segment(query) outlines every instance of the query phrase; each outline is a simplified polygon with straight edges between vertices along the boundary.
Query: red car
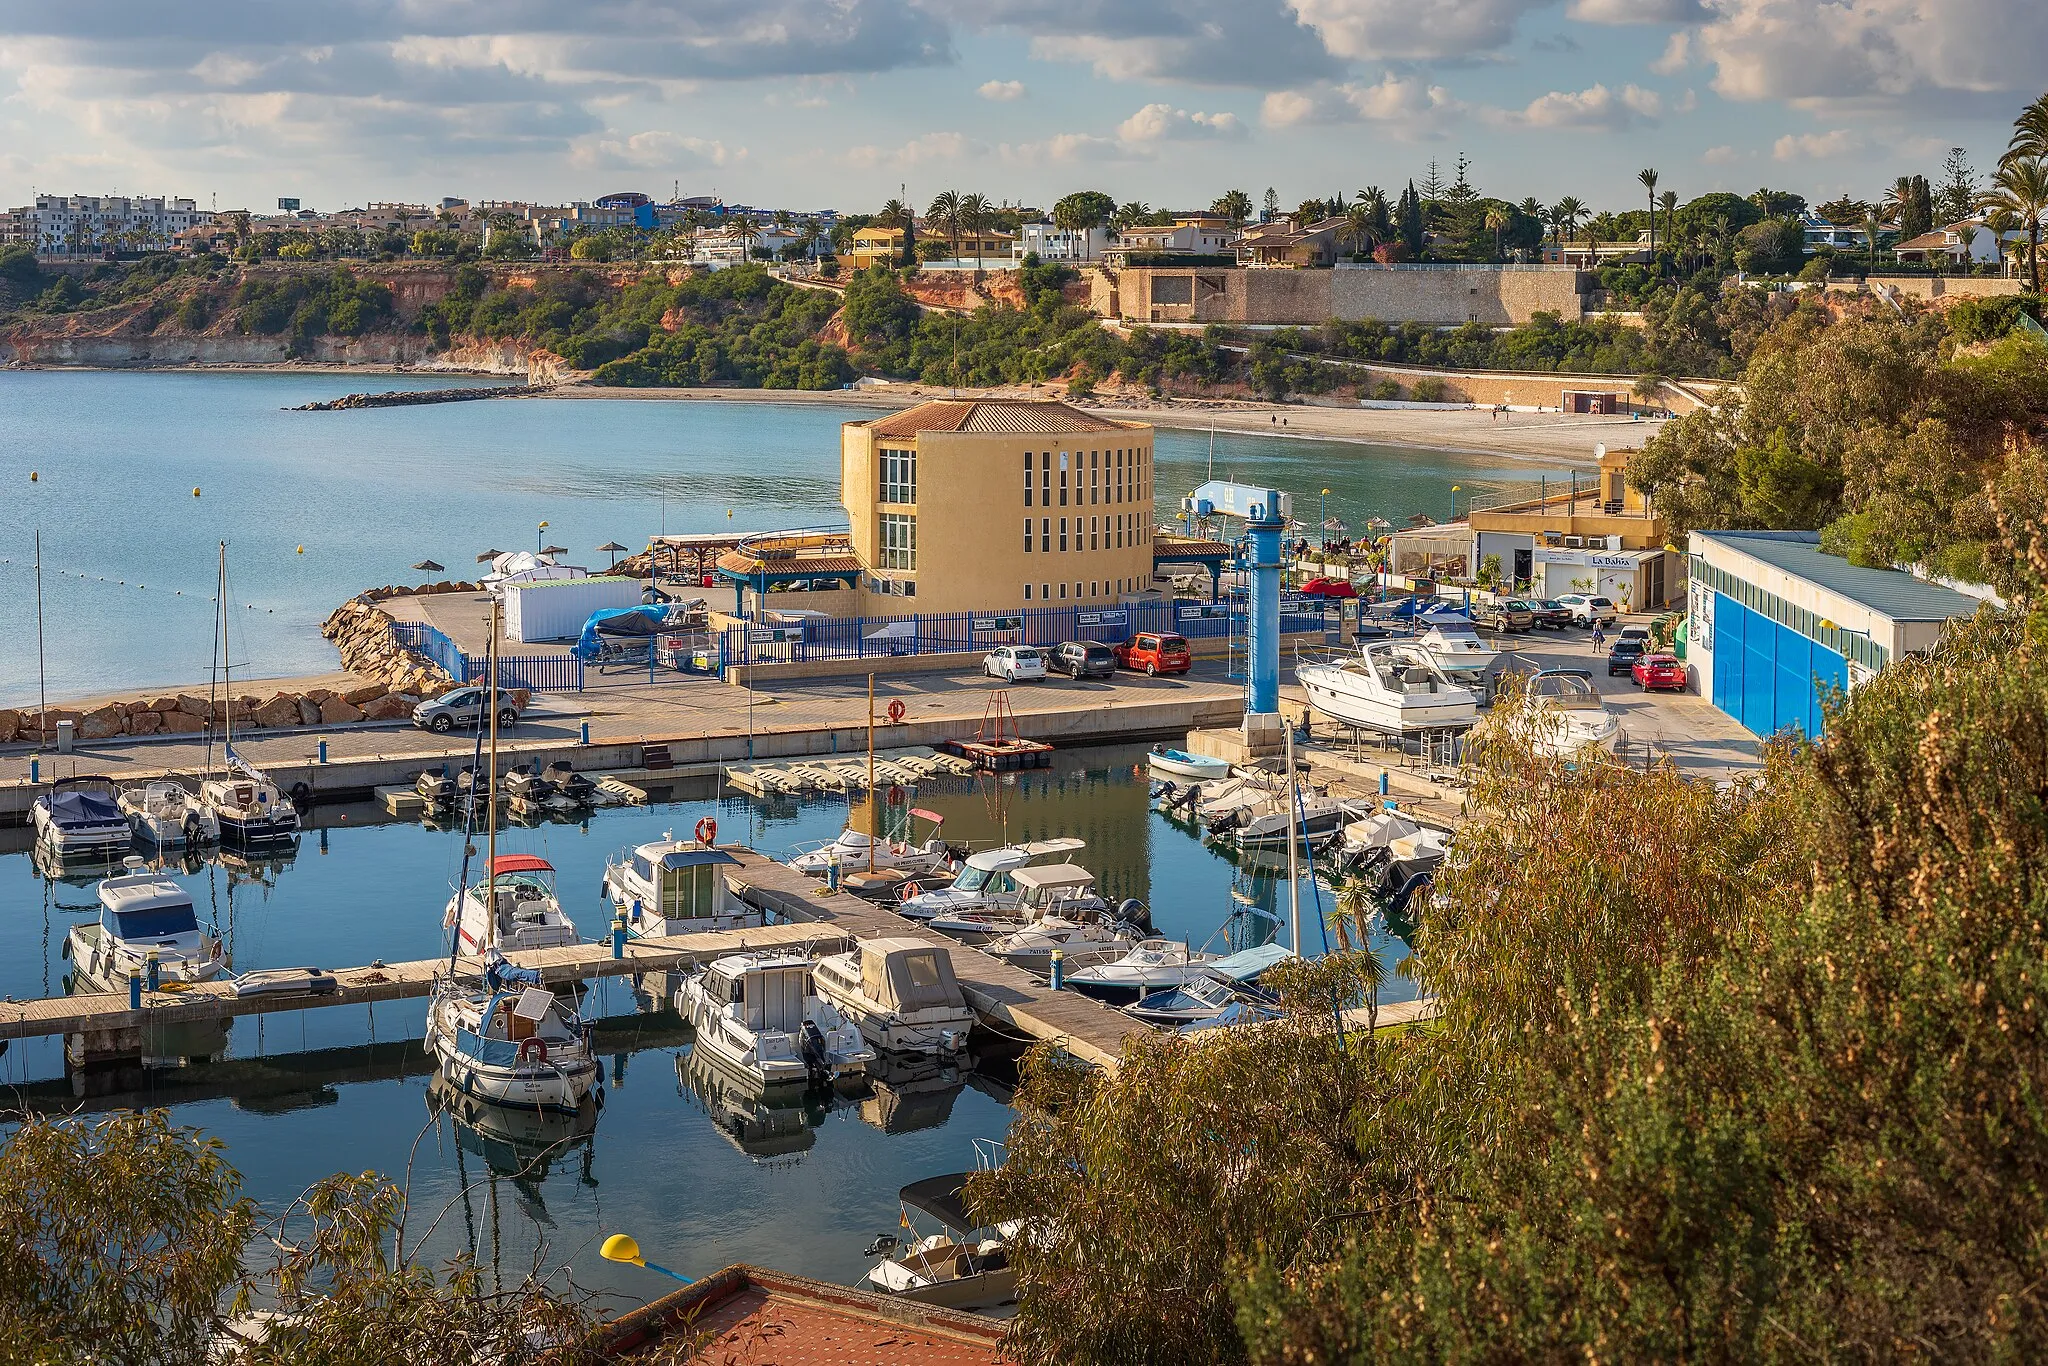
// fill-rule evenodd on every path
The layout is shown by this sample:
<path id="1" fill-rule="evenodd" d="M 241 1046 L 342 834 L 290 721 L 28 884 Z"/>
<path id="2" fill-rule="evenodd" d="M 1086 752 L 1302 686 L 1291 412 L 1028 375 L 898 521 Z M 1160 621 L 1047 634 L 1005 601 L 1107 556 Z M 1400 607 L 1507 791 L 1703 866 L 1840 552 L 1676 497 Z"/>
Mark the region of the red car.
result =
<path id="1" fill-rule="evenodd" d="M 1149 675 L 1185 673 L 1191 669 L 1192 659 L 1187 640 L 1178 634 L 1142 632 L 1114 646 L 1114 654 L 1118 665 L 1127 669 L 1142 670 Z"/>
<path id="2" fill-rule="evenodd" d="M 1662 653 L 1645 653 L 1632 665 L 1631 674 L 1637 684 L 1645 691 L 1664 689 L 1684 691 L 1688 684 L 1686 666 L 1673 655 Z"/>
<path id="3" fill-rule="evenodd" d="M 1304 583 L 1299 590 L 1300 594 L 1342 599 L 1354 598 L 1358 596 L 1356 587 L 1347 580 L 1318 575 Z"/>

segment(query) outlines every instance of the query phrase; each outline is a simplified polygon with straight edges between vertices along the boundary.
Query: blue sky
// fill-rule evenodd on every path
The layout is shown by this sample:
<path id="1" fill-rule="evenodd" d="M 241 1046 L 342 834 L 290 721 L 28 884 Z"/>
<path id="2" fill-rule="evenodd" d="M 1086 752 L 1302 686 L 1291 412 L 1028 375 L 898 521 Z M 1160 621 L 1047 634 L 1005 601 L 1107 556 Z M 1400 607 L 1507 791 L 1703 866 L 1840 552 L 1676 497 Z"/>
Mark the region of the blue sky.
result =
<path id="1" fill-rule="evenodd" d="M 1948 146 L 1965 145 L 1982 168 L 2002 149 L 2013 114 L 2048 82 L 2048 0 L 1082 0 L 322 0 L 208 0 L 192 6 L 149 0 L 0 0 L 0 201 L 23 203 L 32 190 L 182 194 L 258 210 L 289 194 L 323 209 L 378 199 L 588 198 L 618 188 L 709 193 L 756 204 L 870 210 L 905 184 L 917 204 L 945 187 L 1038 206 L 1079 187 L 1173 208 L 1201 206 L 1231 187 L 1285 201 L 1402 183 L 1465 153 L 1483 193 L 1633 208 L 1638 168 L 1653 165 L 1683 198 L 1714 189 L 1792 188 L 1818 201 L 1845 191 L 1870 199 L 1897 173 L 1936 174 Z"/>

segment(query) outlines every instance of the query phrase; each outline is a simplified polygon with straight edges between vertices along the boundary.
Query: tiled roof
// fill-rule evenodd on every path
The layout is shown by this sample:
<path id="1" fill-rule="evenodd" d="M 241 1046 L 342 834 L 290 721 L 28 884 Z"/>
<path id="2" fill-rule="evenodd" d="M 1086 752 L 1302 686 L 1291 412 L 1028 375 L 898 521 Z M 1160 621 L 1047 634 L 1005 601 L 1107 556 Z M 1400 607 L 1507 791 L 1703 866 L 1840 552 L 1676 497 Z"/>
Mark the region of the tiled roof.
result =
<path id="1" fill-rule="evenodd" d="M 1846 558 L 1821 553 L 1817 531 L 1697 531 L 1691 534 L 1726 546 L 1858 604 L 1892 621 L 1929 622 L 1970 615 L 1979 607 L 1979 600 L 1902 571 L 1852 565 Z"/>
<path id="2" fill-rule="evenodd" d="M 984 434 L 1051 434 L 1139 429 L 1149 424 L 1121 422 L 1091 414 L 1056 400 L 981 399 L 966 401 L 930 401 L 866 424 L 877 436 L 906 437 L 927 431 Z"/>
<path id="3" fill-rule="evenodd" d="M 862 568 L 857 558 L 846 552 L 819 554 L 801 553 L 790 558 L 766 559 L 742 550 L 731 550 L 721 555 L 716 562 L 718 568 L 734 574 L 753 575 L 764 571 L 772 575 L 838 575 L 859 572 Z"/>

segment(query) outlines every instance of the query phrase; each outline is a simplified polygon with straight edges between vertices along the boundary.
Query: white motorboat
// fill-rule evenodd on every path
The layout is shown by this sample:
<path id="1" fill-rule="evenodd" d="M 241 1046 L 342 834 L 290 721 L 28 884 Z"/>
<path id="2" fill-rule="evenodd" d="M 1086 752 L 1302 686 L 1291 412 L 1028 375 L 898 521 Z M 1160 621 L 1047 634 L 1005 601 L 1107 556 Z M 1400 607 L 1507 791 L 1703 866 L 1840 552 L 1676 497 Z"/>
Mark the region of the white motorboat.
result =
<path id="1" fill-rule="evenodd" d="M 855 951 L 819 960 L 813 974 L 819 991 L 856 1025 L 864 1039 L 881 1049 L 896 1053 L 957 1054 L 965 1049 L 975 1018 L 955 978 L 949 952 L 944 945 L 908 938 L 865 940 Z"/>
<path id="2" fill-rule="evenodd" d="M 1389 640 L 1364 643 L 1354 654 L 1307 657 L 1297 660 L 1296 675 L 1315 711 L 1346 725 L 1398 735 L 1469 728 L 1477 719 L 1479 698 L 1475 692 L 1455 679 L 1416 641 Z"/>
<path id="3" fill-rule="evenodd" d="M 694 1048 L 713 1062 L 762 1087 L 807 1083 L 821 1085 L 862 1074 L 874 1056 L 859 1032 L 815 986 L 813 959 L 799 953 L 773 951 L 730 955 L 716 960 L 683 981 L 676 994 L 676 1007 L 695 1032 Z"/>
<path id="4" fill-rule="evenodd" d="M 48 791 L 37 796 L 32 804 L 32 819 L 39 843 L 60 855 L 119 854 L 132 846 L 132 830 L 128 817 L 120 807 L 112 780 L 101 776 L 76 776 L 56 780 Z"/>
<path id="5" fill-rule="evenodd" d="M 1085 994 L 1115 1004 L 1128 1004 L 1152 992 L 1177 987 L 1190 980 L 1207 976 L 1205 966 L 1216 961 L 1219 955 L 1191 949 L 1186 942 L 1152 938 L 1139 943 L 1118 959 L 1082 967 L 1066 975 L 1066 984 Z"/>
<path id="6" fill-rule="evenodd" d="M 1532 676 L 1527 687 L 1528 709 L 1524 715 L 1535 744 L 1542 752 L 1558 757 L 1570 757 L 1590 746 L 1610 752 L 1622 736 L 1618 718 L 1609 710 L 1594 683 L 1591 673 L 1583 670 L 1544 670 Z"/>
<path id="7" fill-rule="evenodd" d="M 966 1172 L 924 1179 L 900 1189 L 903 1212 L 901 1226 L 912 1233 L 908 1242 L 895 1232 L 879 1236 L 868 1248 L 868 1255 L 881 1258 L 864 1279 L 868 1290 L 956 1310 L 987 1311 L 1013 1305 L 1018 1297 L 1018 1276 L 1009 1259 L 1009 1245 L 1020 1231 L 1016 1221 L 986 1226 L 968 1213 L 963 1196 Z M 912 1213 L 928 1215 L 942 1226 L 943 1232 L 918 1237 Z"/>
<path id="8" fill-rule="evenodd" d="M 1195 754 L 1161 745 L 1154 748 L 1147 756 L 1148 770 L 1155 775 L 1164 775 L 1171 778 L 1211 781 L 1228 777 L 1232 765 L 1228 760 Z"/>
<path id="9" fill-rule="evenodd" d="M 1052 952 L 1060 951 L 1066 971 L 1122 957 L 1143 937 L 1138 928 L 1125 922 L 1102 917 L 1073 920 L 1058 916 L 1048 916 L 982 943 L 981 951 L 1041 976 L 1049 974 Z"/>
<path id="10" fill-rule="evenodd" d="M 555 887 L 555 871 L 548 861 L 535 855 L 500 855 L 490 859 L 490 877 L 449 900 L 443 924 L 456 932 L 458 952 L 475 955 L 492 943 L 504 951 L 568 946 L 580 942 L 574 923 L 562 908 Z"/>
<path id="11" fill-rule="evenodd" d="M 448 1084 L 463 1094 L 491 1104 L 523 1107 L 556 1114 L 575 1114 L 600 1091 L 603 1072 L 590 1042 L 590 1028 L 567 1000 L 541 985 L 540 973 L 510 965 L 493 949 L 488 955 L 481 989 L 443 977 L 430 1003 L 426 1038 Z"/>
<path id="12" fill-rule="evenodd" d="M 146 976 L 151 954 L 157 959 L 159 983 L 186 985 L 214 980 L 225 970 L 227 959 L 221 938 L 200 926 L 191 896 L 178 882 L 155 872 L 135 872 L 102 880 L 97 887 L 101 911 L 98 920 L 76 925 L 68 933 L 63 951 L 70 958 L 82 985 L 104 992 L 126 991 L 131 971 Z"/>
<path id="13" fill-rule="evenodd" d="M 1416 641 L 1445 672 L 1460 680 L 1479 680 L 1499 657 L 1498 651 L 1482 643 L 1469 622 L 1461 618 L 1430 618 L 1432 625 Z"/>
<path id="14" fill-rule="evenodd" d="M 1134 1017 L 1164 1029 L 1220 1019 L 1235 1006 L 1247 1005 L 1277 1014 L 1275 997 L 1256 986 L 1258 977 L 1272 967 L 1293 957 L 1292 951 L 1278 944 L 1266 944 L 1216 959 L 1206 964 L 1202 974 L 1185 979 L 1180 985 L 1147 994 L 1124 1009 Z"/>
<path id="15" fill-rule="evenodd" d="M 213 811 L 201 803 L 197 795 L 175 780 L 163 779 L 123 788 L 118 799 L 118 805 L 140 837 L 159 850 L 213 843 L 219 839 L 218 819 Z"/>
<path id="16" fill-rule="evenodd" d="M 739 861 L 730 853 L 699 841 L 663 838 L 621 853 L 607 864 L 601 890 L 616 912 L 626 914 L 629 935 L 634 938 L 760 927 L 765 917 L 733 894 L 724 874 Z"/>
<path id="17" fill-rule="evenodd" d="M 281 843 L 295 838 L 300 829 L 300 818 L 292 803 L 264 773 L 243 761 L 230 748 L 226 751 L 227 768 L 221 777 L 208 777 L 201 783 L 200 805 L 213 818 L 222 844 L 243 848 Z"/>
<path id="18" fill-rule="evenodd" d="M 940 836 L 943 816 L 915 807 L 909 814 L 931 822 L 930 834 L 922 844 L 871 836 L 848 825 L 832 842 L 806 848 L 788 860 L 789 866 L 808 876 L 824 878 L 835 864 L 843 874 L 873 870 L 893 870 L 911 874 L 930 873 L 950 864 L 953 854 Z"/>
<path id="19" fill-rule="evenodd" d="M 1352 860 L 1371 856 L 1375 850 L 1384 851 L 1396 840 L 1415 833 L 1423 828 L 1420 824 L 1399 811 L 1382 808 L 1349 823 L 1343 829 L 1344 838 L 1340 853 L 1341 859 Z"/>
<path id="20" fill-rule="evenodd" d="M 1349 813 L 1343 803 L 1325 793 L 1304 790 L 1296 801 L 1285 789 L 1258 797 L 1247 797 L 1240 805 L 1220 811 L 1206 823 L 1209 835 L 1230 839 L 1242 848 L 1287 848 L 1290 829 L 1296 830 L 1299 841 L 1309 841 L 1338 830 Z"/>
<path id="21" fill-rule="evenodd" d="M 1096 889 L 1094 874 L 1074 864 L 1053 864 L 1019 868 L 1007 875 L 1016 885 L 1015 895 L 1003 904 L 962 911 L 955 910 L 932 916 L 927 927 L 974 946 L 1050 915 L 1071 919 L 1107 912 L 1108 906 Z"/>
<path id="22" fill-rule="evenodd" d="M 929 920 L 934 917 L 983 910 L 1002 910 L 1015 906 L 1018 893 L 1014 872 L 1048 856 L 1075 851 L 1085 847 L 1084 840 L 1063 837 L 978 851 L 967 858 L 951 884 L 908 896 L 895 907 L 899 914 L 913 920 Z"/>

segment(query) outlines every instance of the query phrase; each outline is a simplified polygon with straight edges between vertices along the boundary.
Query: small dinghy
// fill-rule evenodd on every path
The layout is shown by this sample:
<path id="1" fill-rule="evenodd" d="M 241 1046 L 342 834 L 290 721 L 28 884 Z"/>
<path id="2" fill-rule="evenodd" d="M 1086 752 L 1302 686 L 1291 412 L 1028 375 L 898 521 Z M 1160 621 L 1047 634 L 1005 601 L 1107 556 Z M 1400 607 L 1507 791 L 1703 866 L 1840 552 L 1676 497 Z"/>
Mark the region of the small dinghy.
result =
<path id="1" fill-rule="evenodd" d="M 1161 745 L 1154 748 L 1147 757 L 1148 768 L 1153 775 L 1165 775 L 1172 778 L 1204 781 L 1221 779 L 1229 775 L 1231 764 L 1225 759 L 1195 755 L 1186 751 Z"/>

